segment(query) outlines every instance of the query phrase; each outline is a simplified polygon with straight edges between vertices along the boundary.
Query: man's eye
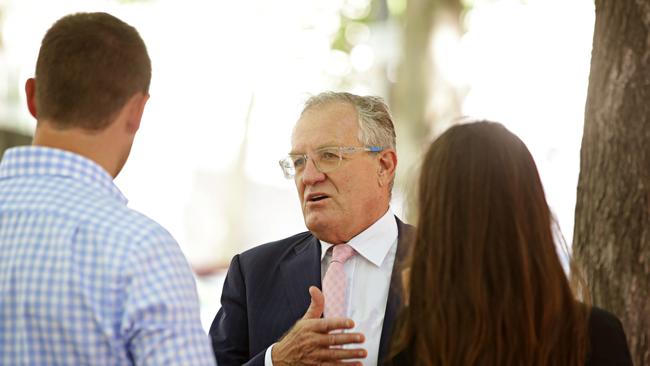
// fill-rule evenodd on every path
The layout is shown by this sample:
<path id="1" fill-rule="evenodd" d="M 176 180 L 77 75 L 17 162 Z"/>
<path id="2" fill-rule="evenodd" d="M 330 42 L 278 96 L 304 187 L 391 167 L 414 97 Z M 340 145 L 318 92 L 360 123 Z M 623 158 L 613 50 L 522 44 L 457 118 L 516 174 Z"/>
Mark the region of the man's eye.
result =
<path id="1" fill-rule="evenodd" d="M 325 151 L 320 154 L 321 159 L 324 160 L 336 160 L 340 159 L 340 156 L 337 154 L 333 152 Z"/>
<path id="2" fill-rule="evenodd" d="M 303 166 L 305 165 L 306 159 L 303 157 L 296 157 L 294 158 L 293 159 L 293 163 L 294 167 L 298 168 Z"/>

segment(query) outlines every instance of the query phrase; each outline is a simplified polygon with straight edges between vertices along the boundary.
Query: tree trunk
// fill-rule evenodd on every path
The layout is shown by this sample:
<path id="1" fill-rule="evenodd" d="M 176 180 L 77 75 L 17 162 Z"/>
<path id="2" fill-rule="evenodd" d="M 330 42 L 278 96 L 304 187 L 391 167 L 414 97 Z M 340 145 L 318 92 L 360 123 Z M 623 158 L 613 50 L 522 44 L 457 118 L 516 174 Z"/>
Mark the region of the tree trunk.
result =
<path id="1" fill-rule="evenodd" d="M 646 0 L 596 0 L 596 18 L 588 93 L 586 105 L 584 131 L 581 152 L 581 166 L 577 194 L 574 246 L 577 259 L 584 267 L 594 305 L 610 310 L 620 317 L 624 325 L 635 366 L 650 365 L 650 3 Z"/>
<path id="2" fill-rule="evenodd" d="M 391 92 L 389 103 L 393 112 L 396 123 L 397 140 L 399 159 L 397 179 L 397 185 L 407 198 L 412 200 L 415 196 L 413 190 L 416 185 L 410 184 L 416 179 L 418 167 L 415 163 L 421 160 L 423 150 L 430 141 L 435 124 L 445 125 L 461 115 L 461 106 L 464 95 L 452 85 L 445 81 L 431 56 L 432 39 L 438 26 L 444 23 L 461 33 L 461 22 L 464 6 L 462 0 L 408 0 L 404 22 L 403 53 L 398 72 L 398 80 Z M 407 221 L 415 222 L 415 201 L 407 203 L 409 207 Z"/>

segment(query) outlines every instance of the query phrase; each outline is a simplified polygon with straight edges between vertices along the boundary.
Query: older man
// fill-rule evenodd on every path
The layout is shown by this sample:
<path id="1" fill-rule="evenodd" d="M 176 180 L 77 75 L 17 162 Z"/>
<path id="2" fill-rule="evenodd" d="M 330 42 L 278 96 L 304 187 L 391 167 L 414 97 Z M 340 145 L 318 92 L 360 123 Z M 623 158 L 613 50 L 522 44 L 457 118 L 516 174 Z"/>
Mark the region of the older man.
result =
<path id="1" fill-rule="evenodd" d="M 404 224 L 391 213 L 389 205 L 397 160 L 394 127 L 387 107 L 380 98 L 328 92 L 323 93 L 308 100 L 293 133 L 291 153 L 279 162 L 286 177 L 294 179 L 301 204 L 305 223 L 309 231 L 251 249 L 233 258 L 222 292 L 222 307 L 215 318 L 210 331 L 217 360 L 220 365 L 288 365 L 351 361 L 371 365 L 379 364 L 386 354 L 395 316 L 401 302 L 400 265 L 408 249 L 407 237 L 413 228 Z M 340 331 L 351 326 L 350 318 L 354 323 L 351 333 Z"/>
<path id="2" fill-rule="evenodd" d="M 192 273 L 177 243 L 166 230 L 149 218 L 128 208 L 126 199 L 113 182 L 127 160 L 149 96 L 151 64 L 145 45 L 135 28 L 106 13 L 78 13 L 61 18 L 48 31 L 43 39 L 36 65 L 36 76 L 28 80 L 25 86 L 29 111 L 38 120 L 32 146 L 14 148 L 6 151 L 0 165 L 0 365 L 215 365 L 209 339 L 200 326 L 198 298 Z"/>

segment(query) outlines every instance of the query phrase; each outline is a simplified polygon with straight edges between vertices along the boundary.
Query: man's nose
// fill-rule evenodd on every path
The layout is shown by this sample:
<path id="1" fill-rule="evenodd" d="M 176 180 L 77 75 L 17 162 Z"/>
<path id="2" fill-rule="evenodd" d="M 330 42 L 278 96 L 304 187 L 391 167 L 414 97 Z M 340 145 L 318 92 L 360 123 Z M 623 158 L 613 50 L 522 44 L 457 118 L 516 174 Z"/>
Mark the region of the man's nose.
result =
<path id="1" fill-rule="evenodd" d="M 302 180 L 305 185 L 312 185 L 317 183 L 325 179 L 325 174 L 319 171 L 316 166 L 312 159 L 307 159 L 304 170 L 303 171 L 301 177 Z"/>

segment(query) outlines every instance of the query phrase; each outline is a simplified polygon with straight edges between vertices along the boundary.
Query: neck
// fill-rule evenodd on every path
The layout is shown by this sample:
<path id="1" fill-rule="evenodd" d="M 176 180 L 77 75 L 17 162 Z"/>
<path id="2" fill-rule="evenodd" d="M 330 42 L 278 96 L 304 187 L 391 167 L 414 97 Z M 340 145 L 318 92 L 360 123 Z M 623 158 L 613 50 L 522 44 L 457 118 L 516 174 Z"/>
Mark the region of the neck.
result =
<path id="1" fill-rule="evenodd" d="M 89 131 L 78 128 L 59 129 L 55 128 L 55 124 L 48 121 L 38 121 L 32 145 L 50 147 L 72 152 L 85 157 L 95 162 L 107 171 L 111 176 L 115 178 L 119 172 L 122 164 L 119 151 L 121 147 L 112 132 L 112 125 L 101 131 Z"/>
<path id="2" fill-rule="evenodd" d="M 336 244 L 347 243 L 353 238 L 357 236 L 366 230 L 374 224 L 384 216 L 389 209 L 388 203 L 382 210 L 373 215 L 370 215 L 368 220 L 354 230 L 352 231 L 344 232 L 334 229 L 335 230 L 329 229 L 322 232 L 316 232 L 312 230 L 312 233 L 319 239 L 331 244 Z"/>
<path id="3" fill-rule="evenodd" d="M 373 225 L 378 221 L 388 212 L 389 208 L 388 204 L 385 205 L 387 206 L 382 206 L 381 208 L 376 211 L 374 215 L 370 216 L 370 218 L 360 230 L 352 235 L 346 242 L 362 233 Z"/>

